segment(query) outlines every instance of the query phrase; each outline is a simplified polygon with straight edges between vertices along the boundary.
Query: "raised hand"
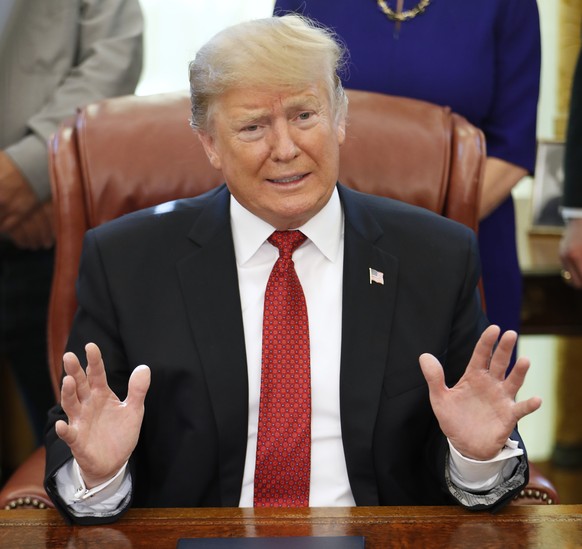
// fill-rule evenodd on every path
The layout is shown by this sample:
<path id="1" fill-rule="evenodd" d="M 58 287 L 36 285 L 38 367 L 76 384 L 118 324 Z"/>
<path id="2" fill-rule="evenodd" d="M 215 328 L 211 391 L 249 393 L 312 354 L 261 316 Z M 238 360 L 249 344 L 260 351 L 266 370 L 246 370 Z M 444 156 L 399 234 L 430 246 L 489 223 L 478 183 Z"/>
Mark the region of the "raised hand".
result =
<path id="1" fill-rule="evenodd" d="M 567 282 L 576 288 L 582 289 L 582 219 L 572 219 L 568 221 L 560 242 L 560 250 L 559 248 L 560 259 L 565 270 L 564 274 L 568 273 L 566 278 Z"/>
<path id="2" fill-rule="evenodd" d="M 150 384 L 150 369 L 146 366 L 138 366 L 130 375 L 127 398 L 121 402 L 108 385 L 101 353 L 97 345 L 90 343 L 86 345 L 87 368 L 84 372 L 77 357 L 74 353 L 66 353 L 63 358 L 66 375 L 63 380 L 61 391 L 61 404 L 68 417 L 68 423 L 62 420 L 57 421 L 55 426 L 57 435 L 69 446 L 79 466 L 87 488 L 96 486 L 112 478 L 129 458 L 137 443 L 144 413 L 144 400 Z"/>
<path id="3" fill-rule="evenodd" d="M 486 460 L 494 458 L 502 448 L 520 419 L 541 407 L 541 398 L 533 397 L 521 402 L 515 402 L 516 394 L 522 386 L 530 364 L 527 358 L 519 358 L 510 374 L 506 378 L 506 372 L 517 337 L 516 332 L 509 331 L 503 334 L 496 348 L 500 332 L 498 326 L 490 326 L 483 333 L 477 344 L 465 373 L 454 387 L 448 388 L 445 384 L 443 369 L 439 361 L 431 354 L 422 354 L 419 360 L 421 368 L 429 387 L 431 405 L 443 432 L 459 452 L 466 457 L 478 460 Z"/>
<path id="4" fill-rule="evenodd" d="M 17 224 L 10 230 L 5 233 L 18 248 L 31 250 L 46 249 L 50 248 L 54 243 L 54 228 L 53 223 L 52 200 L 38 205 Z"/>
<path id="5" fill-rule="evenodd" d="M 28 215 L 33 209 L 39 205 L 39 200 L 32 188 L 8 155 L 4 151 L 0 151 L 0 233 L 8 233 Z"/>

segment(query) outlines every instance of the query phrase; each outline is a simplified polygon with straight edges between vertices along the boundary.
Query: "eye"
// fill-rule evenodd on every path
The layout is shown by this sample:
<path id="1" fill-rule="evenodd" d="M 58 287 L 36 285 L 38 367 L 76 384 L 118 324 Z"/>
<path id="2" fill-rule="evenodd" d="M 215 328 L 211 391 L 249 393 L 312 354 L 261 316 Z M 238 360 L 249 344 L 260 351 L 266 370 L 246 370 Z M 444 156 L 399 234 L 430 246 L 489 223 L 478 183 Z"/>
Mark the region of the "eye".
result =
<path id="1" fill-rule="evenodd" d="M 258 130 L 259 126 L 256 124 L 253 125 L 245 126 L 243 129 L 244 132 L 254 132 Z"/>
<path id="2" fill-rule="evenodd" d="M 303 112 L 299 114 L 298 117 L 301 120 L 307 120 L 311 117 L 312 113 L 310 112 Z"/>

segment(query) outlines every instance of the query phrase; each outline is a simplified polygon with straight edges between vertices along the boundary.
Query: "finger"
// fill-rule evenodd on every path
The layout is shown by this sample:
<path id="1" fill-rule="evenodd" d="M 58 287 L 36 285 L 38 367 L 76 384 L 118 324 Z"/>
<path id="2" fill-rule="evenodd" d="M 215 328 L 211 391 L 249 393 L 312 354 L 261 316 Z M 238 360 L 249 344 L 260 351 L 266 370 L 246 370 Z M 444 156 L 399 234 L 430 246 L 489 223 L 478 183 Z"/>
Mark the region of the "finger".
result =
<path id="1" fill-rule="evenodd" d="M 491 325 L 484 330 L 476 345 L 466 370 L 467 374 L 473 371 L 488 370 L 494 347 L 497 343 L 501 329 L 495 325 Z"/>
<path id="2" fill-rule="evenodd" d="M 517 421 L 539 409 L 542 403 L 542 398 L 535 396 L 537 397 L 532 397 L 524 401 L 521 401 L 515 404 L 514 408 L 514 412 Z"/>
<path id="3" fill-rule="evenodd" d="M 55 429 L 56 433 L 68 446 L 72 446 L 75 442 L 77 437 L 77 430 L 69 425 L 63 420 L 58 420 L 55 424 Z"/>
<path id="4" fill-rule="evenodd" d="M 134 369 L 130 377 L 128 385 L 128 394 L 125 403 L 134 408 L 142 407 L 148 390 L 150 385 L 151 377 L 151 372 L 149 367 L 145 365 L 140 365 Z"/>
<path id="5" fill-rule="evenodd" d="M 11 228 L 4 231 L 18 248 L 25 249 L 35 249 L 35 245 L 33 230 L 27 219 L 18 223 Z"/>
<path id="6" fill-rule="evenodd" d="M 30 249 L 36 250 L 43 247 L 44 235 L 47 229 L 42 211 L 37 207 L 22 223 L 22 225 L 26 231 L 27 237 L 27 247 Z"/>
<path id="7" fill-rule="evenodd" d="M 571 280 L 568 282 L 574 287 L 579 289 L 582 288 L 582 265 L 577 261 L 573 261 L 570 266 L 568 270 L 571 275 Z"/>
<path id="8" fill-rule="evenodd" d="M 440 397 L 447 389 L 445 382 L 443 369 L 437 358 L 428 353 L 424 353 L 419 357 L 419 361 L 422 372 L 428 385 L 431 397 Z"/>
<path id="9" fill-rule="evenodd" d="M 50 209 L 45 203 L 38 206 L 17 226 L 11 231 L 10 236 L 16 241 L 17 235 L 22 232 L 25 232 L 26 238 L 26 246 L 30 249 L 47 249 L 52 245 L 53 237 L 52 221 L 49 217 Z"/>
<path id="10" fill-rule="evenodd" d="M 529 359 L 525 357 L 520 357 L 507 377 L 504 383 L 507 392 L 510 397 L 514 398 L 523 385 L 527 373 L 531 364 Z"/>
<path id="11" fill-rule="evenodd" d="M 23 220 L 23 215 L 28 212 L 19 212 L 17 213 L 9 213 L 1 220 L 0 225 L 0 232 L 9 233 Z"/>
<path id="12" fill-rule="evenodd" d="M 86 374 L 83 370 L 77 356 L 71 352 L 67 352 L 63 357 L 63 364 L 65 373 L 74 379 L 76 386 L 76 393 L 80 401 L 86 401 L 90 396 L 90 388 L 88 383 Z"/>
<path id="13" fill-rule="evenodd" d="M 21 224 L 26 234 L 26 239 L 22 246 L 23 248 L 31 250 L 38 250 L 43 247 L 42 242 L 43 242 L 41 230 L 39 226 L 38 220 L 36 216 L 31 217 Z"/>
<path id="14" fill-rule="evenodd" d="M 87 377 L 89 385 L 92 389 L 108 389 L 105 367 L 102 358 L 101 352 L 98 346 L 94 343 L 88 343 L 85 348 L 87 359 Z"/>
<path id="15" fill-rule="evenodd" d="M 75 380 L 72 376 L 68 375 L 63 378 L 61 389 L 61 406 L 68 417 L 69 421 L 73 421 L 81 414 L 81 403 L 79 399 L 77 388 Z"/>
<path id="16" fill-rule="evenodd" d="M 493 352 L 490 362 L 489 370 L 491 375 L 500 380 L 505 379 L 507 370 L 512 356 L 513 350 L 517 341 L 517 332 L 508 329 L 501 337 Z"/>
<path id="17" fill-rule="evenodd" d="M 18 200 L 17 198 L 13 197 L 10 202 L 10 210 L 0 219 L 0 232 L 10 232 L 20 224 L 24 223 L 27 219 L 34 211 L 39 204 L 33 194 L 31 200 L 29 196 L 23 200 Z"/>
<path id="18" fill-rule="evenodd" d="M 17 248 L 25 248 L 27 240 L 26 233 L 23 228 L 21 224 L 16 227 L 9 232 L 5 232 L 13 243 Z"/>
<path id="19" fill-rule="evenodd" d="M 563 268 L 562 275 L 566 283 L 576 288 L 582 288 L 582 220 L 569 220 L 564 235 L 560 243 L 559 253 Z"/>

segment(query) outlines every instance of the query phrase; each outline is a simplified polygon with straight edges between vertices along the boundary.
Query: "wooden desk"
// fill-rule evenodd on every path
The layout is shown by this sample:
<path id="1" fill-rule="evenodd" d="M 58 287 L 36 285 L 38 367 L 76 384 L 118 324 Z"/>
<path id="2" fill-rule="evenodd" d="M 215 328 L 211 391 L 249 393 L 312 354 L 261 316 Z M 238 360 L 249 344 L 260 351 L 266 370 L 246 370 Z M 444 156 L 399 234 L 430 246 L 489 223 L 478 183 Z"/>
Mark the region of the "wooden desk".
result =
<path id="1" fill-rule="evenodd" d="M 179 537 L 222 537 L 320 536 L 365 535 L 367 549 L 412 548 L 489 548 L 508 547 L 512 549 L 525 548 L 572 548 L 582 546 L 582 505 L 535 506 L 509 507 L 496 514 L 470 512 L 458 507 L 319 508 L 286 510 L 254 509 L 132 509 L 116 524 L 96 527 L 76 527 L 66 526 L 55 510 L 0 511 L 0 548 L 87 549 L 134 549 L 139 548 L 174 549 Z"/>

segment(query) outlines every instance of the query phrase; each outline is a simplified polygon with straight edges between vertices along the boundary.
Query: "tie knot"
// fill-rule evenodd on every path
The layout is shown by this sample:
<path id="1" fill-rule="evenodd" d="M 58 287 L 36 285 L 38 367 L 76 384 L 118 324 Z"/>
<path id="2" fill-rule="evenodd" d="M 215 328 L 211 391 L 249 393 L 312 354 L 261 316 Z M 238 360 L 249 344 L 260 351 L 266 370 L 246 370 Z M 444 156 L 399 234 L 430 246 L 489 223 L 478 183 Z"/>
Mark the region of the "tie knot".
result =
<path id="1" fill-rule="evenodd" d="M 307 238 L 301 231 L 295 230 L 290 231 L 276 231 L 267 239 L 270 243 L 279 249 L 281 257 L 285 257 L 290 258 L 294 252 Z"/>

